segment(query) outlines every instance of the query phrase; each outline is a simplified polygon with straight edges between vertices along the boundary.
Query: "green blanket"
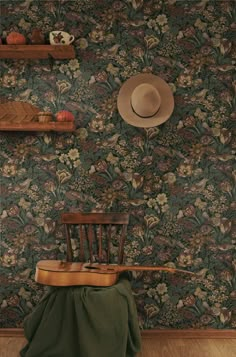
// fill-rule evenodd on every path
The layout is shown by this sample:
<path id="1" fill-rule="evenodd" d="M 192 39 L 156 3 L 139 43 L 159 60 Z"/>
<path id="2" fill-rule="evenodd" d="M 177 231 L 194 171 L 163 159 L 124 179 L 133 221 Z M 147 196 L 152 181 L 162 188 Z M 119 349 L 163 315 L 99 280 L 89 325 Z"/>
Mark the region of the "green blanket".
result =
<path id="1" fill-rule="evenodd" d="M 134 357 L 140 349 L 141 342 L 136 307 L 132 294 L 130 283 L 127 279 L 121 279 L 118 283 L 111 287 L 101 287 L 77 286 L 69 287 L 51 288 L 31 315 L 28 316 L 24 323 L 24 328 L 25 336 L 28 342 L 26 346 L 20 352 L 20 357 Z"/>

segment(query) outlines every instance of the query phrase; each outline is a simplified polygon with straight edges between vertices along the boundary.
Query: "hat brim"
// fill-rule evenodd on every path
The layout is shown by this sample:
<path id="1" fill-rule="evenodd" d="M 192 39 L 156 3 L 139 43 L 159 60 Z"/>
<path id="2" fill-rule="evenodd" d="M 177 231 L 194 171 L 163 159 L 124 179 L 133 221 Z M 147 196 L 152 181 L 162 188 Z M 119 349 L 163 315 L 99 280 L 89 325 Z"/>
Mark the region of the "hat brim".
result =
<path id="1" fill-rule="evenodd" d="M 171 115 L 174 109 L 174 99 L 172 91 L 168 84 L 161 78 L 155 75 L 148 73 L 143 73 L 134 76 L 128 79 L 122 86 L 118 94 L 117 103 L 118 110 L 123 119 L 128 123 L 134 126 L 144 128 L 157 126 L 165 122 Z M 138 116 L 133 110 L 131 104 L 131 97 L 132 93 L 137 86 L 144 83 L 152 84 L 158 91 L 160 95 L 161 99 L 161 103 L 160 107 L 158 111 L 153 117 L 145 118 Z"/>

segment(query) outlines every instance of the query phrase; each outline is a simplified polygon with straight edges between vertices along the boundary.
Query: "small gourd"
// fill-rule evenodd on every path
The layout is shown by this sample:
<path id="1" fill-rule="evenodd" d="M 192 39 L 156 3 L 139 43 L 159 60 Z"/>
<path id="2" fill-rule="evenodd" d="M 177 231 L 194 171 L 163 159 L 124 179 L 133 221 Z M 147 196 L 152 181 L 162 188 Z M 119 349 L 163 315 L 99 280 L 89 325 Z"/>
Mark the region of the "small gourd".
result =
<path id="1" fill-rule="evenodd" d="M 12 45 L 22 45 L 26 44 L 26 40 L 25 36 L 17 32 L 12 32 L 7 36 L 6 40 L 7 44 Z"/>
<path id="2" fill-rule="evenodd" d="M 56 120 L 59 122 L 70 122 L 74 121 L 74 116 L 71 112 L 64 110 L 60 111 L 56 114 Z"/>

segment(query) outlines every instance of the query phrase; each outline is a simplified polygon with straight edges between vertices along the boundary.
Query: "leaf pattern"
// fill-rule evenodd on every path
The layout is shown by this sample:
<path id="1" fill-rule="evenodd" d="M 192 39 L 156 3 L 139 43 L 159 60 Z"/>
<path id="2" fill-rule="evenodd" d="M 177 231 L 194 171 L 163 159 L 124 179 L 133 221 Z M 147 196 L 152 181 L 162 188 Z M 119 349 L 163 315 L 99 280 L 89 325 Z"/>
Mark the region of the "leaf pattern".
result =
<path id="1" fill-rule="evenodd" d="M 29 43 L 33 29 L 40 28 L 47 39 L 51 30 L 64 30 L 75 36 L 76 59 L 62 61 L 36 60 L 5 60 L 1 62 L 0 97 L 2 104 L 7 100 L 27 102 L 43 110 L 55 113 L 64 109 L 72 111 L 76 118 L 76 131 L 72 133 L 0 133 L 1 187 L 0 286 L 0 327 L 19 327 L 44 294 L 45 288 L 34 282 L 35 265 L 39 259 L 62 259 L 65 253 L 65 238 L 59 219 L 61 212 L 67 210 L 130 212 L 131 218 L 125 251 L 126 262 L 132 264 L 164 264 L 198 272 L 198 279 L 163 273 L 133 273 L 132 286 L 138 310 L 140 327 L 145 329 L 160 328 L 209 328 L 227 329 L 236 327 L 235 301 L 236 297 L 235 268 L 236 217 L 235 114 L 235 46 L 233 33 L 235 29 L 235 1 L 139 0 L 95 0 L 15 1 L 1 1 L 1 36 L 3 40 L 11 30 L 23 33 Z M 120 85 L 130 77 L 141 72 L 152 72 L 170 83 L 175 99 L 175 110 L 170 120 L 158 127 L 144 129 L 130 126 L 118 114 L 116 101 Z M 73 250 L 78 254 L 78 247 L 74 243 Z"/>

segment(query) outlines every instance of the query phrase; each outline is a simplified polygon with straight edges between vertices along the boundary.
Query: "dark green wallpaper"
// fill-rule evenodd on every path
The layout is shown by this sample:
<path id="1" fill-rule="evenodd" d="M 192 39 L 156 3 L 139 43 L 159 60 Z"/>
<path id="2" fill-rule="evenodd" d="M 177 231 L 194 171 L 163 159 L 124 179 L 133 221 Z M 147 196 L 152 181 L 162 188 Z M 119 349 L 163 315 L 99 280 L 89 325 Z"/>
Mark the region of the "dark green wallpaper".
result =
<path id="1" fill-rule="evenodd" d="M 62 227 L 58 222 L 61 212 L 70 210 L 131 212 L 131 218 L 125 251 L 127 263 L 168 265 L 201 273 L 198 279 L 164 273 L 148 273 L 134 275 L 132 286 L 137 306 L 141 328 L 236 328 L 235 244 L 236 240 L 235 189 L 236 170 L 235 159 L 236 142 L 235 135 L 235 45 L 232 38 L 236 27 L 234 1 L 143 0 L 13 1 L 1 1 L 1 36 L 5 37 L 12 30 L 26 34 L 28 41 L 34 28 L 41 28 L 47 39 L 51 30 L 65 30 L 75 36 L 76 59 L 51 62 L 47 60 L 1 60 L 0 100 L 17 100 L 31 103 L 46 111 L 70 110 L 76 115 L 76 133 L 0 133 L 1 188 L 0 291 L 0 327 L 20 327 L 25 316 L 30 313 L 44 293 L 44 288 L 34 282 L 35 265 L 39 259 L 62 258 L 66 249 Z M 119 115 L 116 104 L 119 88 L 126 79 L 141 72 L 151 72 L 166 80 L 172 88 L 175 99 L 175 110 L 170 119 L 159 127 L 143 129 L 128 125 Z M 74 241 L 73 251 L 78 255 L 78 248 Z"/>

